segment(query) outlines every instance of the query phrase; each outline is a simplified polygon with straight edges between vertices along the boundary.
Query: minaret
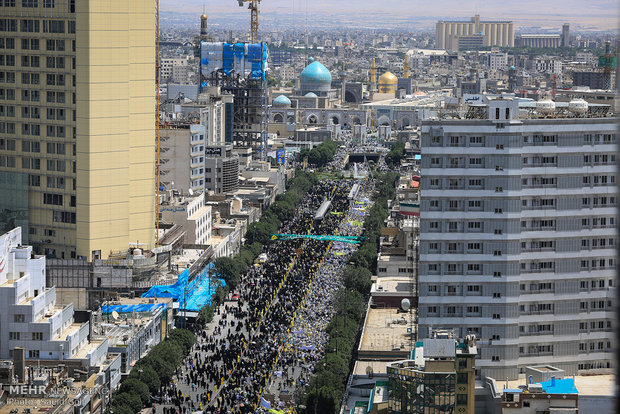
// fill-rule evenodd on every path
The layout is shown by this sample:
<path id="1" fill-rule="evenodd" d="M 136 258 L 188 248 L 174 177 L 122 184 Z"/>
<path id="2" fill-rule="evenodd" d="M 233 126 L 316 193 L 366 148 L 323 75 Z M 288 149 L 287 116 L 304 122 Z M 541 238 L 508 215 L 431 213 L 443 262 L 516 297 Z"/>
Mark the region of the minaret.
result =
<path id="1" fill-rule="evenodd" d="M 404 71 L 404 77 L 405 79 L 409 79 L 410 77 L 410 73 L 409 58 L 408 54 L 405 54 Z"/>
<path id="2" fill-rule="evenodd" d="M 377 69 L 376 65 L 375 58 L 372 59 L 372 64 L 370 72 L 371 87 L 370 88 L 371 92 L 375 92 L 377 89 Z"/>
<path id="3" fill-rule="evenodd" d="M 346 104 L 346 98 L 345 100 L 346 92 L 346 73 L 344 67 L 344 63 L 343 65 L 343 69 L 339 72 L 341 83 L 341 104 L 344 105 Z"/>
<path id="4" fill-rule="evenodd" d="M 200 36 L 200 40 L 203 41 L 207 41 L 208 39 L 208 27 L 207 20 L 208 22 L 208 17 L 205 13 L 204 8 L 203 9 L 203 13 L 201 16 Z"/>

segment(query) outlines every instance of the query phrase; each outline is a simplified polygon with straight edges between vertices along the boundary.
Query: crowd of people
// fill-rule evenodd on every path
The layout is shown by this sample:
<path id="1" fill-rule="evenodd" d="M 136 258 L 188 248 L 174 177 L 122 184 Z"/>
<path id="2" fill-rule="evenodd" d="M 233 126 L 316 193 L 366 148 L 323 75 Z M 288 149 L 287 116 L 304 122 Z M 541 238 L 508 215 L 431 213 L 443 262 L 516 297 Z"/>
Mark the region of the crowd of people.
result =
<path id="1" fill-rule="evenodd" d="M 239 298 L 236 303 L 228 302 L 219 315 L 215 329 L 197 331 L 197 342 L 171 382 L 162 388 L 162 410 L 174 408 L 173 412 L 184 413 L 199 410 L 205 413 L 247 413 L 254 412 L 281 354 L 298 311 L 315 276 L 320 268 L 329 243 L 325 241 L 295 239 L 271 243 L 263 248 L 269 259 L 266 263 L 254 266 L 244 275 L 238 289 Z M 350 181 L 334 181 L 327 179 L 316 184 L 298 206 L 294 218 L 283 224 L 280 232 L 296 234 L 335 234 L 345 218 L 344 214 L 327 214 L 322 221 L 314 221 L 315 212 L 326 198 L 332 198 L 332 212 L 338 213 L 349 210 L 347 197 L 351 186 Z"/>
<path id="2" fill-rule="evenodd" d="M 284 347 L 272 374 L 271 380 L 264 396 L 269 405 L 280 408 L 287 407 L 293 393 L 308 383 L 315 369 L 315 364 L 324 356 L 329 339 L 326 329 L 334 314 L 334 301 L 336 292 L 343 287 L 341 271 L 352 253 L 357 249 L 357 245 L 339 242 L 334 242 L 329 251 L 322 266 L 312 281 L 307 296 L 293 323 L 293 326 L 286 338 Z M 363 197 L 366 191 L 366 185 L 361 192 L 362 201 L 343 212 L 343 219 L 336 234 L 343 236 L 360 236 L 363 230 L 363 217 L 361 221 L 357 212 L 369 204 L 369 200 Z"/>

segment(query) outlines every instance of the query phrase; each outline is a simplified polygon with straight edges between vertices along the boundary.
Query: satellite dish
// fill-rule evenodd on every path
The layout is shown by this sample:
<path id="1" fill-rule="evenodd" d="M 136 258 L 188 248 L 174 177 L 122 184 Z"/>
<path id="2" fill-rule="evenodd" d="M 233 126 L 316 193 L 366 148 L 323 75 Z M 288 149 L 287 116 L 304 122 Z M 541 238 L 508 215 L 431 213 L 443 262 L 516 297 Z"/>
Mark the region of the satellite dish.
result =
<path id="1" fill-rule="evenodd" d="M 112 311 L 112 316 L 114 320 L 118 320 L 119 319 L 119 315 L 117 311 Z"/>
<path id="2" fill-rule="evenodd" d="M 405 298 L 404 297 L 401 301 L 401 307 L 404 311 L 408 311 L 409 310 L 411 305 L 409 299 Z"/>
<path id="3" fill-rule="evenodd" d="M 190 188 L 188 191 L 189 195 L 192 196 L 194 195 L 194 193 L 193 189 Z"/>

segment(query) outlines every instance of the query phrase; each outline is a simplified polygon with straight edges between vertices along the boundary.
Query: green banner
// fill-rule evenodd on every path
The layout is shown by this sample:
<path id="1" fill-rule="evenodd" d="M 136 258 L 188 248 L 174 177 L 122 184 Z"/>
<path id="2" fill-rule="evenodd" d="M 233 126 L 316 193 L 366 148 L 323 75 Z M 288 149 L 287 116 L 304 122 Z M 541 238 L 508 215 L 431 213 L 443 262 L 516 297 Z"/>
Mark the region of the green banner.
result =
<path id="1" fill-rule="evenodd" d="M 323 241 L 332 241 L 348 243 L 354 244 L 357 243 L 361 243 L 364 239 L 364 237 L 352 236 L 321 235 L 311 235 L 289 234 L 271 234 L 269 239 L 273 241 L 282 240 L 303 239 L 307 239 Z"/>

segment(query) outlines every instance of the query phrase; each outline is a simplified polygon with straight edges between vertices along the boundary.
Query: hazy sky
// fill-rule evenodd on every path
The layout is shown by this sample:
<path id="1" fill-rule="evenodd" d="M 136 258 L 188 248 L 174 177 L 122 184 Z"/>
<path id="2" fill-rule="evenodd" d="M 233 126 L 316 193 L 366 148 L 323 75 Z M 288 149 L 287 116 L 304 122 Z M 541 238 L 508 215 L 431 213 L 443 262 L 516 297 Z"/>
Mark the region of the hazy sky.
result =
<path id="1" fill-rule="evenodd" d="M 543 26 L 562 21 L 581 24 L 583 26 L 598 26 L 602 29 L 618 28 L 619 0 L 441 0 L 433 1 L 411 0 L 263 0 L 261 4 L 261 13 L 266 19 L 270 13 L 276 14 L 305 13 L 307 8 L 309 17 L 316 13 L 345 15 L 352 10 L 358 13 L 372 13 L 383 12 L 401 16 L 447 19 L 469 17 L 477 13 L 483 18 L 508 19 L 515 21 L 517 25 L 538 25 Z M 239 9 L 237 0 L 160 0 L 160 9 L 170 11 L 201 12 L 204 4 L 209 15 L 215 17 L 219 14 L 232 12 Z"/>

